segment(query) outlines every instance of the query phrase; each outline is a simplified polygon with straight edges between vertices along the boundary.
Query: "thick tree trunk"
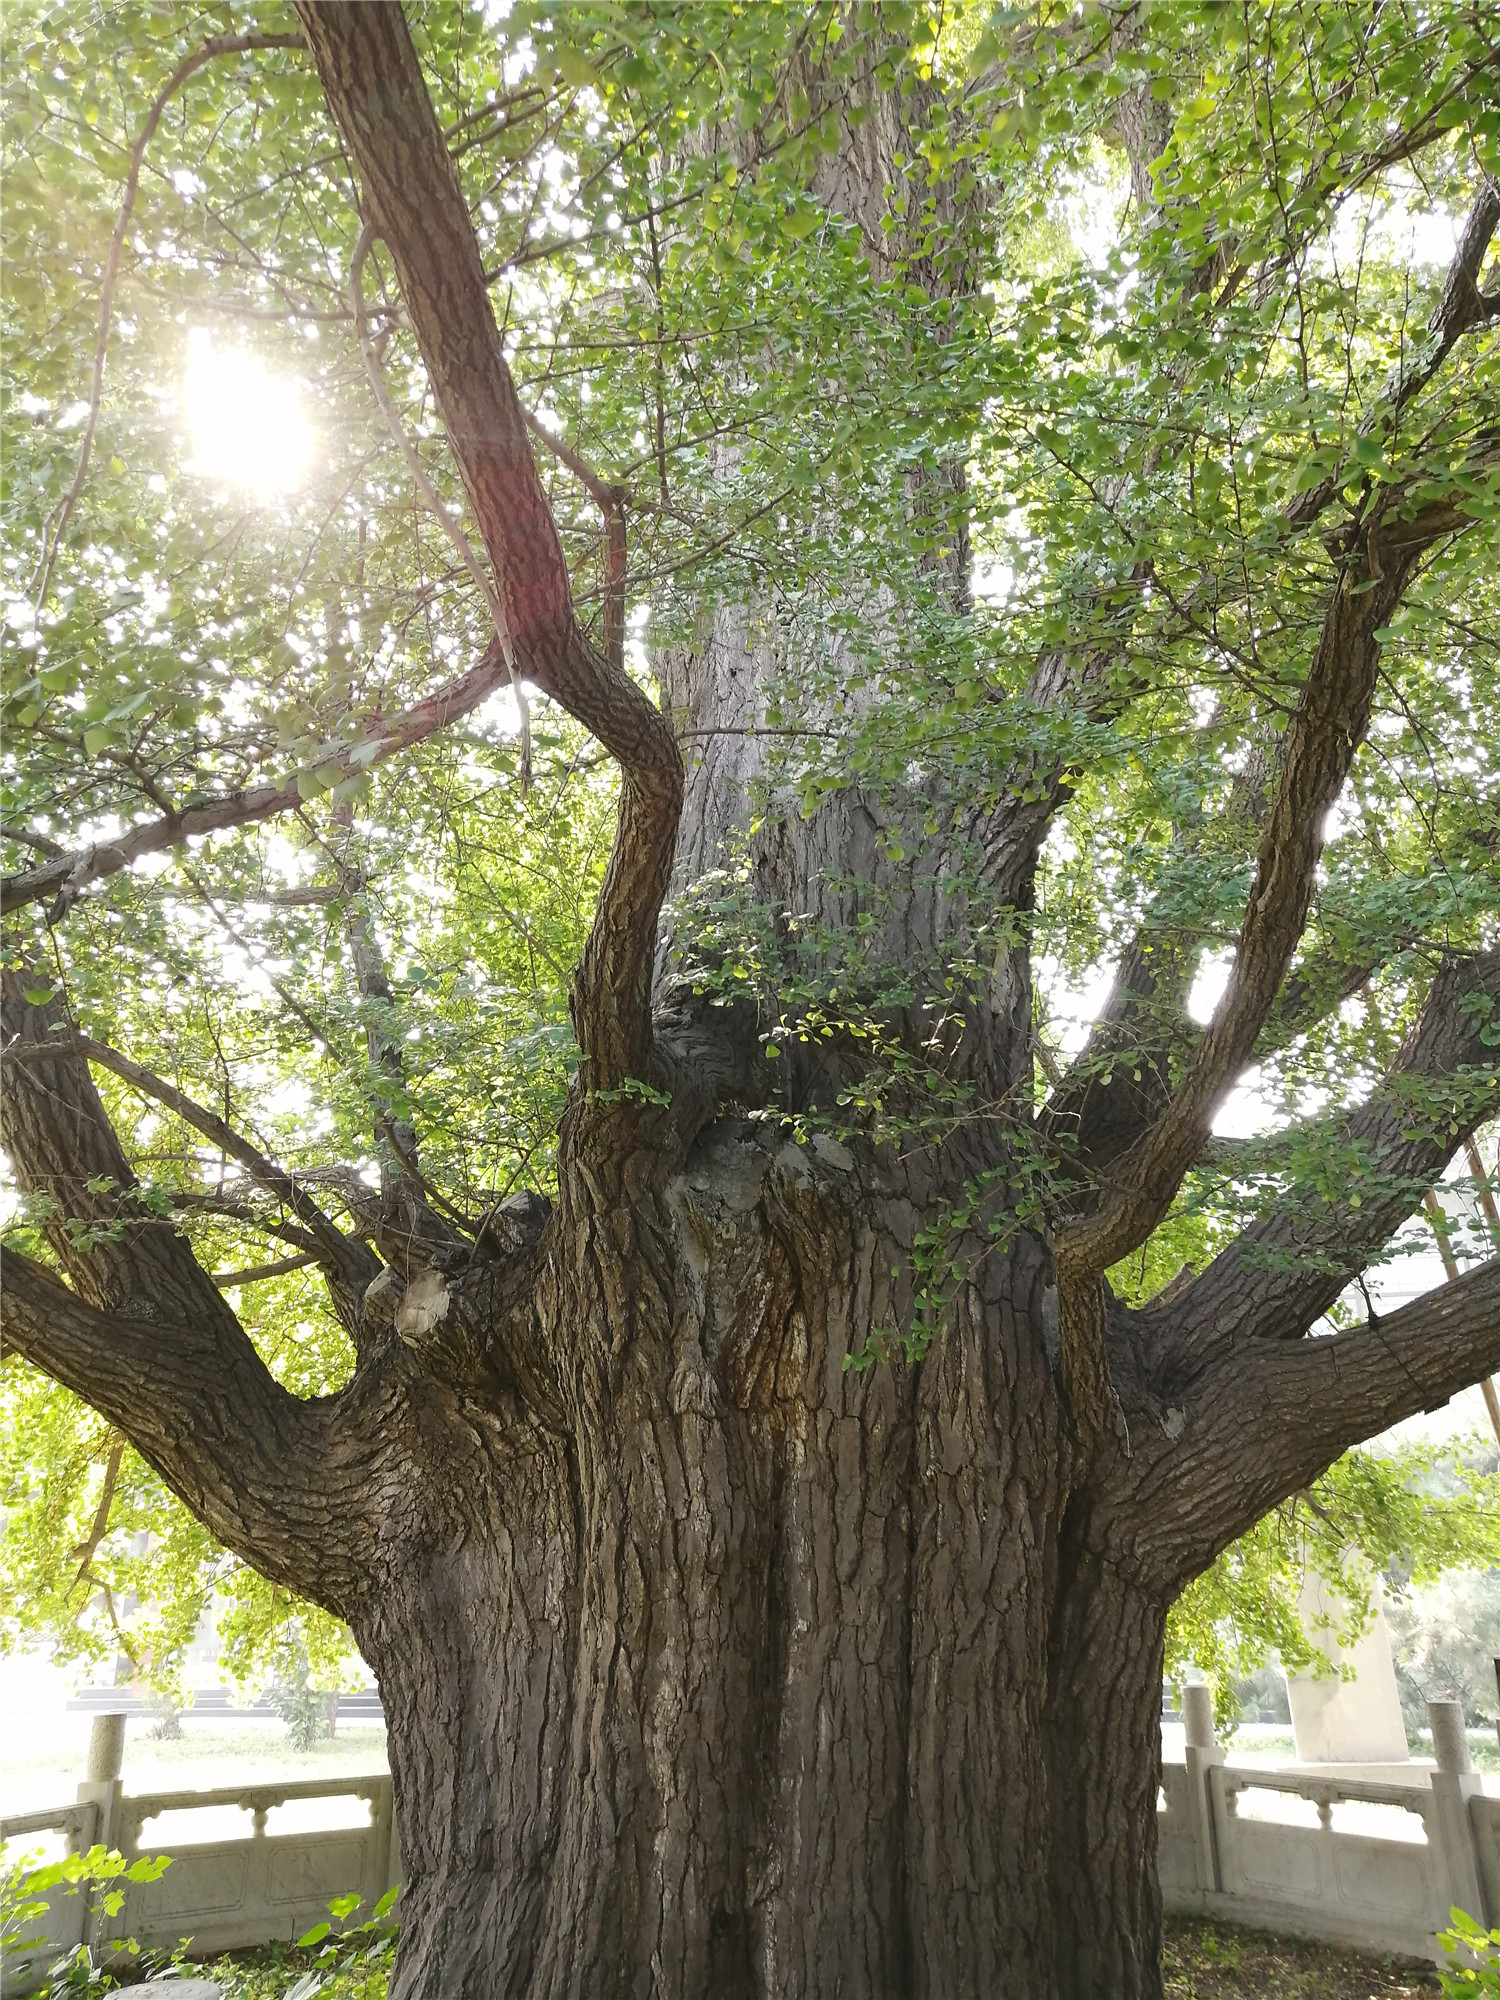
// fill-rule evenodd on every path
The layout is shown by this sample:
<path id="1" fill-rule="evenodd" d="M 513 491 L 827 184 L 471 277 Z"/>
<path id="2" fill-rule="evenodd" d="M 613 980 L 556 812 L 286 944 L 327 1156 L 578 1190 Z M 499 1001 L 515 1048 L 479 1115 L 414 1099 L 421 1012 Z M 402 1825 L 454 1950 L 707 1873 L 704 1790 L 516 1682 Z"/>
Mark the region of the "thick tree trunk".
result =
<path id="1" fill-rule="evenodd" d="M 903 1306 L 891 1282 L 918 1215 L 908 1193 L 857 1173 L 837 1148 L 805 1151 L 737 1121 L 709 1129 L 671 1180 L 652 1175 L 646 1142 L 613 1174 L 593 1148 L 565 1174 L 557 1221 L 573 1246 L 541 1311 L 564 1322 L 573 1365 L 561 1432 L 518 1441 L 460 1400 L 434 1396 L 407 1405 L 401 1456 L 422 1469 L 390 1505 L 387 1576 L 353 1614 L 357 1635 L 383 1686 L 407 1879 L 397 2000 L 561 1996 L 902 1996 L 1053 2000 L 1157 1993 L 1153 1827 L 1163 1605 L 1124 1591 L 1068 1508 L 1070 1447 L 1047 1353 L 1049 1262 L 1035 1239 L 983 1264 L 926 1360 L 857 1372 L 843 1359 Z"/>
<path id="2" fill-rule="evenodd" d="M 1147 1235 L 1205 1138 L 1214 1102 L 1255 1046 L 1303 925 L 1323 822 L 1367 721 L 1383 626 L 1418 552 L 1459 523 L 1440 506 L 1349 558 L 1287 736 L 1232 994 L 1172 1095 L 1169 1039 L 1146 1087 L 1097 1112 L 1076 1079 L 1055 1100 L 1118 1178 L 1095 1205 L 1048 1196 L 1050 1238 L 1024 1231 L 1037 1147 L 1027 925 L 1036 852 L 1067 782 L 1046 739 L 978 780 L 902 750 L 898 778 L 841 788 L 809 819 L 761 731 L 772 717 L 877 725 L 903 656 L 898 605 L 871 574 L 863 651 L 833 630 L 791 633 L 732 603 L 705 612 L 701 644 L 662 664 L 665 717 L 583 637 L 460 187 L 399 8 L 299 0 L 298 11 L 371 227 L 386 245 L 494 572 L 517 666 L 600 739 L 623 770 L 619 833 L 573 996 L 582 1062 L 558 1148 L 558 1202 L 505 1203 L 472 1241 L 369 1221 L 381 1257 L 341 1233 L 294 1180 L 146 1070 L 76 1037 L 60 1003 L 32 1006 L 26 976 L 7 975 L 5 1143 L 29 1192 L 54 1200 L 49 1241 L 72 1289 L 25 1257 L 7 1265 L 7 1335 L 110 1417 L 229 1547 L 347 1619 L 383 1687 L 407 1886 L 392 2000 L 1156 2000 L 1161 1992 L 1155 1834 L 1163 1615 L 1175 1591 L 1272 1503 L 1419 1401 L 1433 1406 L 1500 1359 L 1494 1268 L 1363 1333 L 1299 1342 L 1488 1106 L 1484 1028 L 1500 990 L 1496 953 L 1444 970 L 1392 1075 L 1348 1128 L 1395 1177 L 1355 1215 L 1297 1190 L 1186 1292 L 1132 1316 L 1115 1309 L 1100 1274 Z M 947 1136 L 900 1149 L 719 1114 L 725 1102 L 825 1108 L 870 1054 L 857 1035 L 776 1063 L 732 1039 L 733 1014 L 658 1032 L 650 1012 L 692 950 L 692 909 L 657 956 L 663 891 L 740 864 L 751 916 L 824 936 L 831 985 L 952 1086 Z M 149 1211 L 87 1073 L 96 1062 L 227 1146 L 325 1272 L 359 1366 L 342 1394 L 300 1403 L 277 1385 L 184 1240 Z M 826 164 L 820 190 L 879 245 L 901 143 L 901 107 L 889 92 Z M 1010 1233 L 950 1241 L 951 1281 L 924 1357 L 902 1359 L 920 1238 L 998 1186 Z M 935 463 L 909 482 L 913 509 L 950 527 L 936 593 L 957 610 L 967 587 L 960 472 Z M 1119 664 L 1108 650 L 1040 659 L 1027 700 L 1093 715 Z M 1475 1076 L 1442 1135 L 1412 1127 L 1409 1082 Z M 922 276 L 929 291 L 971 283 L 961 256 Z M 1119 1006 L 1171 983 L 1126 973 Z M 1157 145 L 1127 105 L 1135 155 Z"/>

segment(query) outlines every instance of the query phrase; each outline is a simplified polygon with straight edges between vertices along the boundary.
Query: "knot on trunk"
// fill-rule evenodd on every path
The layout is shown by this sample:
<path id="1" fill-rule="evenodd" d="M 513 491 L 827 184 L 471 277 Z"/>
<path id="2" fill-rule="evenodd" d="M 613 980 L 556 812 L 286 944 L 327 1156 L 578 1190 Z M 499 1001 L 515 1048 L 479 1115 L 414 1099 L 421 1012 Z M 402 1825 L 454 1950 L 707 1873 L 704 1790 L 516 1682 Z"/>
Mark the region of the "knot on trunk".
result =
<path id="1" fill-rule="evenodd" d="M 474 1254 L 510 1259 L 521 1256 L 536 1243 L 551 1214 L 551 1202 L 545 1194 L 535 1190 L 522 1190 L 498 1202 L 488 1211 L 475 1239 Z"/>
<path id="2" fill-rule="evenodd" d="M 408 1345 L 421 1352 L 433 1344 L 436 1331 L 448 1315 L 452 1301 L 447 1282 L 437 1270 L 428 1270 L 419 1274 L 408 1287 L 395 1314 L 396 1331 Z"/>

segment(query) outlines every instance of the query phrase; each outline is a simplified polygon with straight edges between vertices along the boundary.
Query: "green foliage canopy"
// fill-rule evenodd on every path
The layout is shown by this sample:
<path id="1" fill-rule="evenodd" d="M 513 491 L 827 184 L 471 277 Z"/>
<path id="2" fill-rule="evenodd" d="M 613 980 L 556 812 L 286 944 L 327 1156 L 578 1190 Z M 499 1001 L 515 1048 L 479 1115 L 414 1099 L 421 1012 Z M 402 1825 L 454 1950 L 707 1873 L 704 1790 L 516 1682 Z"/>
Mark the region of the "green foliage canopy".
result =
<path id="1" fill-rule="evenodd" d="M 1438 954 L 1492 941 L 1500 899 L 1496 343 L 1474 338 L 1436 367 L 1428 324 L 1447 261 L 1422 252 L 1500 166 L 1500 35 L 1459 0 L 1413 10 L 1184 0 L 1137 38 L 1105 7 L 545 4 L 505 9 L 428 8 L 414 23 L 526 404 L 568 455 L 544 458 L 578 600 L 602 632 L 609 570 L 597 485 L 627 493 L 629 660 L 645 676 L 725 601 L 768 606 L 784 677 L 768 708 L 764 811 L 810 810 L 841 789 L 932 791 L 934 844 L 1030 753 L 1071 774 L 1026 929 L 1040 970 L 1038 1076 L 1069 1048 L 1071 995 L 1131 938 L 1145 913 L 1207 976 L 1232 942 L 1247 887 L 1244 784 L 1299 684 L 1332 577 L 1375 496 L 1459 506 L 1472 527 L 1421 573 L 1387 635 L 1377 716 L 1333 823 L 1293 983 L 1307 1004 L 1270 1024 L 1257 1076 L 1270 1130 L 1205 1162 L 1116 1290 L 1143 1300 L 1291 1186 L 1379 1190 L 1381 1165 L 1340 1141 L 1339 1112 L 1366 1096 L 1412 1021 Z M 291 14 L 273 6 L 12 8 L 5 101 L 4 839 L 16 870 L 275 781 L 295 809 L 184 845 L 20 914 L 8 941 L 83 1028 L 209 1106 L 297 1175 L 374 1175 L 409 1122 L 435 1197 L 471 1220 L 516 1184 L 543 1186 L 573 1057 L 565 1000 L 611 840 L 614 774 L 565 715 L 539 705 L 528 784 L 508 692 L 389 755 L 387 726 L 460 678 L 488 643 L 486 611 L 371 399 L 347 293 L 356 219 L 311 66 L 288 46 L 217 55 L 165 99 L 122 238 L 95 433 L 88 391 L 112 240 L 146 111 L 208 36 L 291 35 Z M 211 1599 L 236 1666 L 267 1657 L 295 1612 L 317 1671 L 336 1674 L 340 1636 L 222 1554 L 96 1417 L 24 1366 L 7 1363 L 10 1639 L 43 1628 L 90 1662 L 118 1648 L 165 1680 Z M 880 1015 L 920 973 L 873 964 L 862 935 L 811 936 L 747 904 L 732 872 L 687 896 L 671 918 L 682 965 L 705 992 L 755 1007 L 765 1045 L 862 1035 L 870 1060 L 833 1119 L 909 1143 L 970 1114 L 883 1043 Z M 274 1261 L 284 1224 L 194 1127 L 109 1077 L 104 1097 L 154 1204 L 226 1279 Z M 183 388 L 194 352 L 255 359 L 306 417 L 308 468 L 283 490 L 204 463 Z M 1332 1473 L 1295 1533 L 1429 1562 L 1490 1548 L 1485 1507 L 1411 1500 L 1410 1466 L 1359 1460 Z M 302 1395 L 337 1387 L 351 1356 L 307 1269 L 229 1285 L 272 1371 Z M 1178 1611 L 1179 1643 L 1213 1666 L 1228 1616 L 1296 1657 L 1285 1608 L 1289 1529 L 1273 1521 Z M 849 216 L 826 193 L 839 129 L 808 78 L 902 107 L 903 140 L 877 216 Z M 455 514 L 463 501 L 380 250 L 365 276 L 380 367 L 429 478 Z M 1022 693 L 1048 649 L 1070 660 L 1108 651 L 1117 698 L 1081 712 L 1029 710 Z M 1411 1091 L 1412 1120 L 1453 1120 L 1495 1089 L 1494 1070 Z M 1034 1220 L 1068 1168 L 1042 1157 L 992 1228 Z M 1019 922 L 973 891 L 975 963 Z M 917 1251 L 929 1295 L 957 1279 L 943 1233 Z M 379 942 L 390 997 L 359 990 L 358 932 Z M 957 611 L 937 578 L 968 547 L 977 590 Z M 16 1240 L 39 1255 L 38 1210 L 15 1207 Z M 953 1237 L 997 1205 L 981 1187 Z M 1127 162 L 1127 127 L 1157 134 Z"/>

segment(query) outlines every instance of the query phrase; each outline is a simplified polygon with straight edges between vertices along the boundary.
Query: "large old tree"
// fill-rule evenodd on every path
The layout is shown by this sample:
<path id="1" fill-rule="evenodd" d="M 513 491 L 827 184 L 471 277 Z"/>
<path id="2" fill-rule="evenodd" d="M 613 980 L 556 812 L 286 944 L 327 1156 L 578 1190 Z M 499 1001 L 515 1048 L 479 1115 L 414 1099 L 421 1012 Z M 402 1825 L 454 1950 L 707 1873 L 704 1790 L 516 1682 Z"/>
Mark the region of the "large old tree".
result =
<path id="1" fill-rule="evenodd" d="M 1160 1994 L 1155 1818 L 1164 1619 L 1176 1594 L 1254 1521 L 1360 1440 L 1500 1366 L 1500 1264 L 1386 1314 L 1346 1297 L 1498 1103 L 1496 543 L 1500 23 L 1467 5 L 948 9 L 847 5 L 412 9 L 331 1 L 286 12 L 168 9 L 18 19 L 10 62 L 5 1147 L 19 1191 L 3 1301 L 8 1346 L 102 1417 L 95 1560 L 128 1446 L 234 1558 L 347 1623 L 382 1687 L 406 1876 L 397 1995 L 1069 1999 Z M 308 466 L 211 462 L 253 350 L 312 413 Z M 228 354 L 190 459 L 177 412 L 183 369 Z M 1065 1020 L 1091 965 L 1114 967 L 1086 1035 Z M 1219 1114 L 1250 1076 L 1262 1136 L 1234 1139 Z"/>

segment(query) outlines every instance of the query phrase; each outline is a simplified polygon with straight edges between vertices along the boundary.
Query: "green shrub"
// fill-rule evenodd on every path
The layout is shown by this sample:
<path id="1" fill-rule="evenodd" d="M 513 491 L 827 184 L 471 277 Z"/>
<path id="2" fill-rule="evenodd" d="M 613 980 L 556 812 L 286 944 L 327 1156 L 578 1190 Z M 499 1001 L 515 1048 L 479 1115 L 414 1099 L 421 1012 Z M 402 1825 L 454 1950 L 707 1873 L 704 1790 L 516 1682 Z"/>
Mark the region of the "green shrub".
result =
<path id="1" fill-rule="evenodd" d="M 1439 1974 L 1442 1992 L 1459 2000 L 1473 2000 L 1476 1995 L 1500 1996 L 1500 1929 L 1488 1930 L 1455 1906 L 1450 1911 L 1453 1927 L 1438 1935 L 1438 1942 L 1455 1963 Z M 1459 1962 L 1461 1957 L 1470 1962 Z"/>
<path id="2" fill-rule="evenodd" d="M 96 1908 L 116 1916 L 124 1903 L 124 1888 L 106 1888 L 99 1894 L 101 1885 L 118 1882 L 146 1883 L 158 1880 L 170 1863 L 170 1857 L 143 1857 L 128 1863 L 121 1854 L 96 1845 L 86 1853 L 70 1855 L 55 1863 L 42 1862 L 34 1852 L 0 1870 L 0 1950 L 8 1961 L 46 1945 L 44 1932 L 31 1928 L 45 1920 L 54 1893 L 74 1894 L 93 1887 Z M 118 1982 L 96 1963 L 87 1945 L 79 1944 L 58 1957 L 49 1968 L 41 1989 L 47 2000 L 66 2000 L 67 1996 L 109 1992 Z"/>

